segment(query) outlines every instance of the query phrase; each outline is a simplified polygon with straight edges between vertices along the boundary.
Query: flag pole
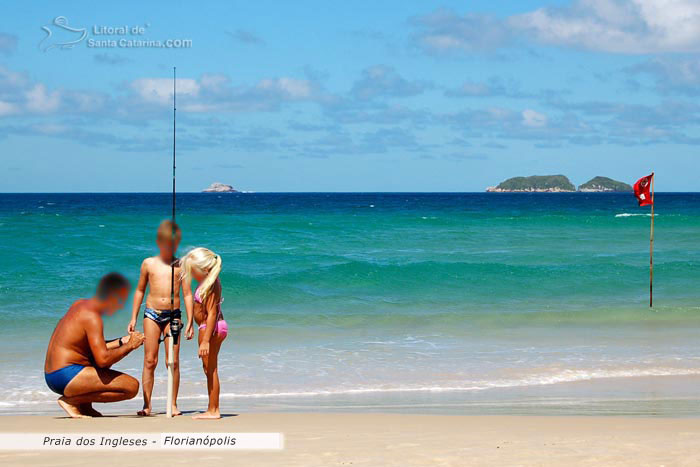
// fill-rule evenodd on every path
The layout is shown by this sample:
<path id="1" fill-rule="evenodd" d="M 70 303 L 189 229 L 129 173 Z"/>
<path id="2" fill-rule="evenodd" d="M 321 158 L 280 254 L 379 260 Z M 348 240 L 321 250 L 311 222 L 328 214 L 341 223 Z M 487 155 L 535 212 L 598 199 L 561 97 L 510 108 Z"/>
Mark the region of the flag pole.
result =
<path id="1" fill-rule="evenodd" d="M 653 306 L 653 253 L 654 231 L 654 182 L 655 176 L 652 171 L 651 184 L 651 217 L 650 240 L 650 281 L 649 288 L 650 292 L 649 305 L 651 309 Z"/>

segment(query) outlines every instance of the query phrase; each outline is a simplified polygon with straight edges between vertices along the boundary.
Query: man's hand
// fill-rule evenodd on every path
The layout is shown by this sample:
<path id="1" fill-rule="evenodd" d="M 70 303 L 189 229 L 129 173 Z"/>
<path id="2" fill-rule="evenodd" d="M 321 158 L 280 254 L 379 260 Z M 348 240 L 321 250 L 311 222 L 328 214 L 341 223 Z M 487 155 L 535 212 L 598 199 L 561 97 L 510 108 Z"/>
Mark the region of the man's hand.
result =
<path id="1" fill-rule="evenodd" d="M 137 332 L 131 332 L 127 338 L 127 342 L 133 351 L 139 347 L 143 344 L 145 337 L 143 333 Z"/>
<path id="2" fill-rule="evenodd" d="M 191 322 L 188 322 L 185 332 L 185 336 L 187 340 L 191 340 L 192 339 L 194 335 L 194 331 L 193 326 Z"/>
<path id="3" fill-rule="evenodd" d="M 209 354 L 209 346 L 210 348 L 209 342 L 202 342 L 199 347 L 199 349 L 198 354 L 200 358 L 207 358 Z"/>
<path id="4" fill-rule="evenodd" d="M 128 333 L 132 333 L 135 332 L 136 324 L 136 320 L 131 320 L 129 324 L 128 323 L 127 331 Z"/>

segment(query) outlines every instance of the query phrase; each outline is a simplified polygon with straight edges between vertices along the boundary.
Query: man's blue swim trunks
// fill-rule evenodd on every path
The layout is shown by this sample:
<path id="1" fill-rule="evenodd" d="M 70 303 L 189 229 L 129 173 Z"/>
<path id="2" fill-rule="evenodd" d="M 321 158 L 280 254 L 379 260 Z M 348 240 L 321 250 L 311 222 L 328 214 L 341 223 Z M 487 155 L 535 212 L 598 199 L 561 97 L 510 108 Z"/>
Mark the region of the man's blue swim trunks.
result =
<path id="1" fill-rule="evenodd" d="M 54 392 L 63 396 L 65 388 L 68 384 L 85 366 L 77 364 L 72 364 L 58 370 L 48 373 L 45 372 L 45 380 L 49 388 Z"/>

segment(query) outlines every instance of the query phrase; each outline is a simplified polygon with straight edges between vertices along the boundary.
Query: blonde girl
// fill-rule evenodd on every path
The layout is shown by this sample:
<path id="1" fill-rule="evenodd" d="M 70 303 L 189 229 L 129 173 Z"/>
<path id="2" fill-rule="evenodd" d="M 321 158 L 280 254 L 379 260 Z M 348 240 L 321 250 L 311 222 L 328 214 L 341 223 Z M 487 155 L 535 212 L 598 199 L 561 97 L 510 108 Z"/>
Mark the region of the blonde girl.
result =
<path id="1" fill-rule="evenodd" d="M 189 282 L 194 278 L 199 284 L 194 294 L 194 319 L 200 329 L 198 337 L 199 345 L 198 356 L 202 359 L 203 367 L 207 380 L 209 403 L 206 412 L 195 415 L 193 419 L 220 419 L 219 400 L 220 386 L 218 374 L 218 355 L 221 344 L 228 334 L 228 327 L 221 310 L 222 294 L 222 287 L 218 277 L 221 270 L 222 262 L 221 258 L 209 249 L 199 247 L 192 250 L 182 259 L 182 272 L 183 280 Z"/>

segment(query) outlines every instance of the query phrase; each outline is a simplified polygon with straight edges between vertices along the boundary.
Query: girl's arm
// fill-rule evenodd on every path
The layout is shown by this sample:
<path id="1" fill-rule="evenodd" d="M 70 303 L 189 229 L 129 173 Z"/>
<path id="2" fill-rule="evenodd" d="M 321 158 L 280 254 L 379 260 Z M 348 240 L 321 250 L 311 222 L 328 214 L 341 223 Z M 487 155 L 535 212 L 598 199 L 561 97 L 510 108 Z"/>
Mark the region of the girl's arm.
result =
<path id="1" fill-rule="evenodd" d="M 199 348 L 199 357 L 204 358 L 208 356 L 209 352 L 209 344 L 215 330 L 218 316 L 218 305 L 220 304 L 221 296 L 221 289 L 219 284 L 217 283 L 209 295 L 205 300 L 204 307 L 205 305 L 207 311 L 206 326 Z"/>
<path id="2" fill-rule="evenodd" d="M 138 313 L 140 309 L 148 282 L 148 274 L 147 259 L 142 262 L 139 279 L 134 295 L 131 320 L 126 331 L 130 333 L 135 331 L 136 324 Z"/>
<path id="3" fill-rule="evenodd" d="M 191 278 L 186 280 L 182 281 L 183 296 L 185 304 L 187 319 L 187 323 L 185 331 L 185 335 L 188 340 L 192 338 L 194 334 L 193 327 L 193 305 L 193 297 L 191 287 Z"/>

